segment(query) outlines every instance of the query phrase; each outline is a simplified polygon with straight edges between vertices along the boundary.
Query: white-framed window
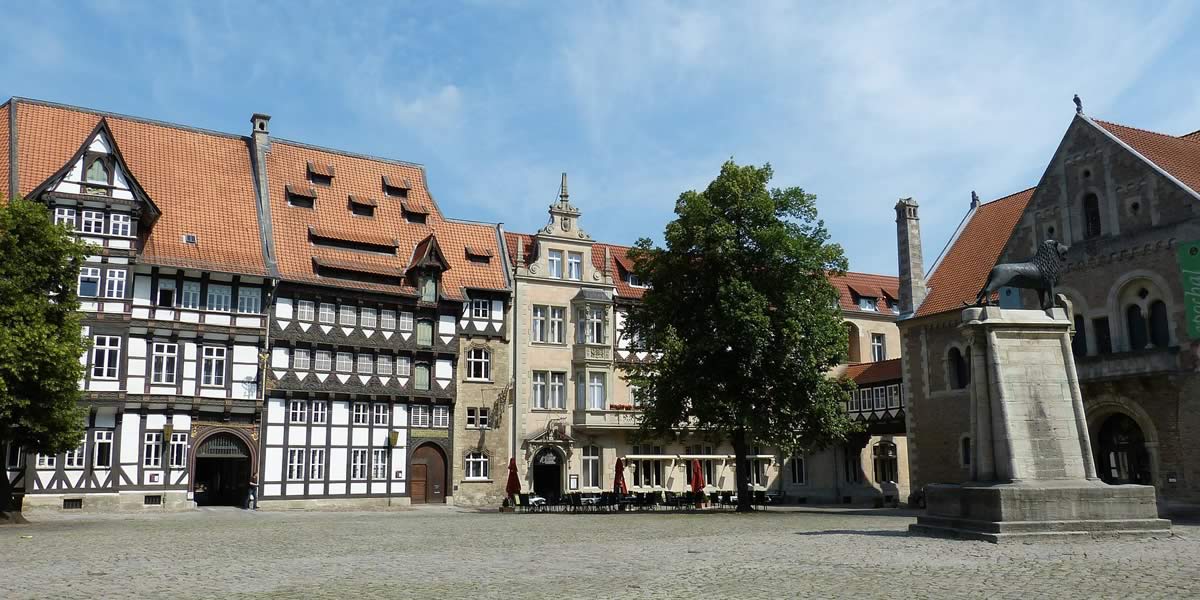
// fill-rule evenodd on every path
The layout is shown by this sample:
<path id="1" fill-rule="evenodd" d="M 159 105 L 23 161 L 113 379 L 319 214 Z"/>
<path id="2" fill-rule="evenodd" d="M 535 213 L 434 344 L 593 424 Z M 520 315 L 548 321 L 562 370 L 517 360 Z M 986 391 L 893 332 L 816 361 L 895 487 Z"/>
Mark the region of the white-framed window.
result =
<path id="1" fill-rule="evenodd" d="M 432 427 L 437 428 L 448 428 L 450 423 L 449 414 L 449 408 L 446 406 L 439 405 L 432 407 Z"/>
<path id="2" fill-rule="evenodd" d="M 96 430 L 93 434 L 93 467 L 105 469 L 111 468 L 112 460 L 113 430 Z"/>
<path id="3" fill-rule="evenodd" d="M 79 469 L 85 467 L 84 456 L 84 450 L 86 439 L 86 435 L 78 447 L 66 452 L 64 456 L 64 468 L 69 469 Z"/>
<path id="4" fill-rule="evenodd" d="M 631 272 L 627 274 L 626 281 L 631 287 L 642 288 L 648 287 L 641 280 L 637 275 Z"/>
<path id="5" fill-rule="evenodd" d="M 200 291 L 201 287 L 200 282 L 194 281 L 184 281 L 182 287 L 182 291 L 179 304 L 180 308 L 191 309 L 199 309 L 200 303 Z"/>
<path id="6" fill-rule="evenodd" d="M 398 331 L 413 331 L 414 316 L 412 312 L 402 311 L 399 313 L 398 324 Z"/>
<path id="7" fill-rule="evenodd" d="M 157 306 L 170 308 L 176 306 L 176 281 L 173 279 L 164 279 L 158 279 Z"/>
<path id="8" fill-rule="evenodd" d="M 36 457 L 36 466 L 40 469 L 53 469 L 56 465 L 56 455 L 48 454 L 38 453 Z"/>
<path id="9" fill-rule="evenodd" d="M 315 303 L 310 300 L 299 300 L 297 303 L 297 308 L 296 312 L 298 320 L 308 322 L 315 320 Z"/>
<path id="10" fill-rule="evenodd" d="M 395 369 L 395 375 L 399 377 L 409 377 L 411 373 L 411 358 L 406 356 L 400 356 L 396 358 Z"/>
<path id="11" fill-rule="evenodd" d="M 549 398 L 549 408 L 554 409 L 565 409 L 566 372 L 552 372 L 550 375 Z"/>
<path id="12" fill-rule="evenodd" d="M 394 330 L 396 327 L 396 314 L 394 310 L 387 309 L 383 309 L 380 314 L 380 325 L 383 330 Z"/>
<path id="13" fill-rule="evenodd" d="M 873 333 L 871 337 L 872 341 L 872 350 L 873 360 L 877 362 L 887 360 L 886 345 L 886 338 L 885 334 L 879 333 Z"/>
<path id="14" fill-rule="evenodd" d="M 100 291 L 100 269 L 92 267 L 81 267 L 78 283 L 78 296 L 83 297 L 95 297 L 99 295 Z"/>
<path id="15" fill-rule="evenodd" d="M 367 478 L 368 450 L 364 449 L 353 449 L 351 452 L 351 463 L 350 476 L 351 480 L 364 480 Z"/>
<path id="16" fill-rule="evenodd" d="M 900 387 L 898 384 L 888 385 L 888 408 L 897 408 L 901 406 L 900 395 Z"/>
<path id="17" fill-rule="evenodd" d="M 465 478 L 469 480 L 485 480 L 489 478 L 489 459 L 483 452 L 469 452 L 465 458 Z"/>
<path id="18" fill-rule="evenodd" d="M 239 287 L 238 292 L 238 301 L 237 312 L 243 314 L 258 314 L 261 310 L 261 292 L 259 288 L 253 287 Z"/>
<path id="19" fill-rule="evenodd" d="M 178 345 L 174 343 L 154 342 L 152 346 L 152 365 L 151 384 L 174 384 L 176 380 L 176 372 Z"/>
<path id="20" fill-rule="evenodd" d="M 469 429 L 490 429 L 489 409 L 481 407 L 468 407 L 466 410 L 466 427 Z"/>
<path id="21" fill-rule="evenodd" d="M 202 386 L 213 387 L 221 387 L 225 386 L 227 348 L 216 346 L 204 346 L 202 352 Z"/>
<path id="22" fill-rule="evenodd" d="M 303 400 L 291 400 L 289 403 L 289 423 L 305 423 L 307 418 L 307 402 Z"/>
<path id="23" fill-rule="evenodd" d="M 70 229 L 74 230 L 76 225 L 76 211 L 74 208 L 62 207 L 55 207 L 54 223 L 67 225 Z"/>
<path id="24" fill-rule="evenodd" d="M 123 299 L 125 295 L 127 271 L 123 269 L 108 269 L 106 274 L 105 283 L 105 297 L 112 299 Z"/>
<path id="25" fill-rule="evenodd" d="M 582 468 L 583 474 L 581 486 L 591 488 L 600 488 L 602 479 L 601 472 L 601 455 L 600 448 L 594 445 L 589 445 L 583 447 L 582 460 Z"/>
<path id="26" fill-rule="evenodd" d="M 794 455 L 789 460 L 789 466 L 792 484 L 801 485 L 806 484 L 805 458 L 801 455 Z"/>
<path id="27" fill-rule="evenodd" d="M 295 348 L 292 353 L 292 367 L 294 370 L 305 371 L 309 370 L 311 365 L 311 359 L 310 350 L 302 348 Z"/>
<path id="28" fill-rule="evenodd" d="M 353 355 L 349 352 L 337 352 L 336 370 L 339 372 L 343 372 L 348 373 L 353 372 Z"/>
<path id="29" fill-rule="evenodd" d="M 577 343 L 599 344 L 605 343 L 605 319 L 606 309 L 602 307 L 589 307 L 580 309 L 577 314 L 578 331 L 577 329 Z"/>
<path id="30" fill-rule="evenodd" d="M 417 363 L 413 370 L 413 384 L 415 389 L 420 390 L 430 390 L 430 366 L 426 363 Z"/>
<path id="31" fill-rule="evenodd" d="M 376 372 L 380 375 L 385 375 L 389 376 L 393 374 L 392 359 L 391 355 L 379 354 L 376 360 Z"/>
<path id="32" fill-rule="evenodd" d="M 380 480 L 384 480 L 388 479 L 388 453 L 386 449 L 372 449 L 372 479 Z"/>
<path id="33" fill-rule="evenodd" d="M 6 454 L 5 465 L 7 469 L 12 470 L 18 469 L 22 467 L 24 462 L 24 451 L 22 447 L 11 442 L 6 445 Z"/>
<path id="34" fill-rule="evenodd" d="M 410 409 L 410 427 L 428 428 L 430 425 L 430 415 L 429 406 L 421 405 L 413 405 Z"/>
<path id="35" fill-rule="evenodd" d="M 100 211 L 84 210 L 82 213 L 80 232 L 85 233 L 100 234 L 104 234 L 104 213 Z"/>
<path id="36" fill-rule="evenodd" d="M 334 324 L 335 320 L 335 309 L 333 304 L 325 303 L 320 303 L 319 307 L 318 318 L 319 323 L 324 324 Z"/>
<path id="37" fill-rule="evenodd" d="M 534 342 L 546 342 L 547 313 L 547 307 L 543 306 L 533 306 L 532 310 L 531 329 L 531 340 Z"/>
<path id="38" fill-rule="evenodd" d="M 356 311 L 354 306 L 346 305 L 340 305 L 339 308 L 338 324 L 342 326 L 348 326 L 352 327 L 356 325 L 357 321 Z"/>
<path id="39" fill-rule="evenodd" d="M 131 215 L 123 213 L 114 213 L 110 215 L 110 234 L 116 236 L 127 237 L 131 237 Z"/>
<path id="40" fill-rule="evenodd" d="M 352 421 L 354 425 L 366 425 L 369 423 L 368 408 L 368 404 L 364 402 L 357 402 L 353 404 L 352 409 L 353 420 Z"/>
<path id="41" fill-rule="evenodd" d="M 548 276 L 552 278 L 561 279 L 563 275 L 563 252 L 560 250 L 549 250 L 548 257 Z"/>
<path id="42" fill-rule="evenodd" d="M 287 479 L 291 481 L 296 481 L 303 480 L 305 468 L 305 449 L 288 449 L 288 458 Z"/>
<path id="43" fill-rule="evenodd" d="M 561 344 L 565 343 L 565 308 L 561 307 L 550 307 L 549 334 L 548 342 L 552 343 Z"/>
<path id="44" fill-rule="evenodd" d="M 326 401 L 313 401 L 311 404 L 311 424 L 326 424 L 328 420 L 328 406 Z"/>
<path id="45" fill-rule="evenodd" d="M 361 309 L 360 320 L 361 327 L 368 329 L 374 329 L 377 325 L 377 313 L 375 308 L 364 308 Z"/>
<path id="46" fill-rule="evenodd" d="M 547 371 L 534 371 L 532 374 L 532 404 L 534 408 L 547 408 Z"/>
<path id="47" fill-rule="evenodd" d="M 858 305 L 860 310 L 867 311 L 877 311 L 877 299 L 873 297 L 859 297 Z"/>
<path id="48" fill-rule="evenodd" d="M 118 377 L 119 369 L 121 338 L 117 336 L 99 335 L 93 338 L 92 361 L 92 379 L 114 379 Z"/>
<path id="49" fill-rule="evenodd" d="M 206 309 L 210 311 L 225 312 L 230 312 L 231 308 L 231 287 L 228 285 L 209 284 L 208 288 Z"/>
<path id="50" fill-rule="evenodd" d="M 487 299 L 473 299 L 471 302 L 471 315 L 472 319 L 482 319 L 486 320 L 490 319 L 491 313 L 491 301 Z"/>
<path id="51" fill-rule="evenodd" d="M 144 436 L 143 459 L 143 466 L 149 468 L 161 468 L 163 437 L 162 432 L 147 432 Z"/>
<path id="52" fill-rule="evenodd" d="M 472 348 L 467 353 L 467 358 L 466 363 L 467 369 L 466 378 L 472 380 L 490 380 L 490 353 L 488 349 L 484 348 Z"/>
<path id="53" fill-rule="evenodd" d="M 886 388 L 881 386 L 874 388 L 874 408 L 877 410 L 882 410 L 886 408 Z"/>
<path id="54" fill-rule="evenodd" d="M 372 405 L 373 415 L 373 424 L 379 426 L 384 426 L 388 425 L 388 421 L 389 405 L 382 403 L 377 403 Z"/>
<path id="55" fill-rule="evenodd" d="M 357 359 L 357 373 L 367 375 L 373 374 L 374 370 L 374 364 L 373 355 L 363 352 L 358 354 Z"/>
<path id="56" fill-rule="evenodd" d="M 567 278 L 570 280 L 578 281 L 582 279 L 582 253 L 576 252 L 568 252 L 567 267 Z"/>
<path id="57" fill-rule="evenodd" d="M 606 377 L 605 373 L 591 372 L 588 379 L 588 408 L 592 410 L 603 410 L 606 406 Z"/>
<path id="58" fill-rule="evenodd" d="M 314 366 L 316 371 L 330 371 L 332 367 L 332 352 L 325 350 L 317 350 L 314 354 Z"/>
<path id="59" fill-rule="evenodd" d="M 847 410 L 850 412 L 857 412 L 859 409 L 859 400 L 862 390 L 855 390 L 850 392 L 850 397 L 848 402 L 848 406 Z"/>
<path id="60" fill-rule="evenodd" d="M 325 461 L 325 449 L 321 448 L 315 448 L 310 451 L 309 481 L 320 481 L 324 479 Z"/>
<path id="61" fill-rule="evenodd" d="M 172 468 L 185 468 L 187 464 L 187 448 L 188 442 L 187 437 L 188 433 L 172 433 L 170 443 L 170 453 L 169 466 Z"/>

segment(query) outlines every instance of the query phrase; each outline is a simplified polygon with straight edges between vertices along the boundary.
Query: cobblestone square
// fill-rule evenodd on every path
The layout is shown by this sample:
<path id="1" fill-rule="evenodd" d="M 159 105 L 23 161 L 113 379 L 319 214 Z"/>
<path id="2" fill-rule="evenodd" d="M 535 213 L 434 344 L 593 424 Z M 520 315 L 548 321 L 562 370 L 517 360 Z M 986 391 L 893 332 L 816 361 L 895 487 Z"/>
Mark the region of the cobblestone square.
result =
<path id="1" fill-rule="evenodd" d="M 905 531 L 916 514 L 909 511 L 773 510 L 753 515 L 709 514 L 511 515 L 438 508 L 390 512 L 248 512 L 231 509 L 156 515 L 58 517 L 29 525 L 0 528 L 6 598 L 260 597 L 265 598 L 415 598 L 443 597 L 564 598 L 768 597 L 1013 598 L 1053 597 L 1069 598 L 1196 597 L 1200 592 L 1196 560 L 1200 553 L 1200 526 L 1177 524 L 1171 539 L 1081 543 L 995 545 L 909 537 Z"/>

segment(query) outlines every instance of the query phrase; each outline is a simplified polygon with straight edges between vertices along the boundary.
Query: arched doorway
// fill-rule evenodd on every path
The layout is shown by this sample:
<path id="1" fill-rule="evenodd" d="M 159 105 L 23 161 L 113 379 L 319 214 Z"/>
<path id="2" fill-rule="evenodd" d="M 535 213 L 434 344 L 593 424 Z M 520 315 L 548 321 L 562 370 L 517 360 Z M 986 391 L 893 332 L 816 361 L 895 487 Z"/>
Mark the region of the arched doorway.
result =
<path id="1" fill-rule="evenodd" d="M 433 444 L 424 444 L 416 449 L 412 456 L 410 474 L 410 500 L 412 504 L 445 503 L 446 479 L 446 462 L 445 455 L 439 447 Z"/>
<path id="2" fill-rule="evenodd" d="M 1152 485 L 1150 459 L 1142 430 L 1132 418 L 1122 413 L 1114 413 L 1104 420 L 1098 433 L 1097 464 L 1100 478 L 1105 482 L 1111 484 L 1131 484 Z"/>
<path id="3" fill-rule="evenodd" d="M 252 471 L 252 455 L 246 443 L 235 434 L 227 432 L 219 432 L 202 440 L 194 452 L 193 487 L 195 503 L 200 506 L 224 505 L 229 506 L 240 506 L 244 505 Z"/>
<path id="4" fill-rule="evenodd" d="M 533 479 L 533 492 L 551 502 L 556 502 L 562 493 L 562 473 L 565 462 L 559 452 L 546 446 L 535 455 L 532 463 Z"/>

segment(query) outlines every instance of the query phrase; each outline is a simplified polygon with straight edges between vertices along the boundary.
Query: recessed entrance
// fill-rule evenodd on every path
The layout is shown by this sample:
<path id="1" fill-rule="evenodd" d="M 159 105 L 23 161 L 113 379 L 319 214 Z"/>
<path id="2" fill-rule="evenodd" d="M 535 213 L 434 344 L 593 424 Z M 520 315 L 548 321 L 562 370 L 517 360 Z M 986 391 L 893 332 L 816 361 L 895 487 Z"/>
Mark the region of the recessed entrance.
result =
<path id="1" fill-rule="evenodd" d="M 1132 418 L 1124 414 L 1116 413 L 1106 418 L 1101 426 L 1098 438 L 1098 457 L 1097 464 L 1100 478 L 1105 482 L 1111 484 L 1131 484 L 1152 485 L 1149 455 L 1142 430 Z"/>
<path id="2" fill-rule="evenodd" d="M 419 447 L 412 455 L 410 484 L 411 488 L 410 500 L 412 504 L 445 503 L 446 461 L 443 452 L 436 445 L 426 444 Z"/>
<path id="3" fill-rule="evenodd" d="M 557 502 L 562 492 L 562 471 L 564 462 L 558 452 L 550 448 L 542 448 L 534 457 L 532 466 L 533 474 L 533 491 L 539 496 L 545 498 L 550 502 Z"/>
<path id="4" fill-rule="evenodd" d="M 198 506 L 224 505 L 229 506 L 242 506 L 245 501 L 251 474 L 251 454 L 246 444 L 238 437 L 231 433 L 218 433 L 203 440 L 194 453 L 193 485 L 194 499 Z"/>

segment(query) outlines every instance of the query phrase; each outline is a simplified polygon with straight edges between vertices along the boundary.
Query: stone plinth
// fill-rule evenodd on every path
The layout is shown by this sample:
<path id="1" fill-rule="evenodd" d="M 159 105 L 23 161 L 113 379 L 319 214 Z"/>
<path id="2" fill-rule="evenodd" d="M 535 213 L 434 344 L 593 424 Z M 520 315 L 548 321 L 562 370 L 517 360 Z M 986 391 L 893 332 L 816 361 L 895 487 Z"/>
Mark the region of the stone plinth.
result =
<path id="1" fill-rule="evenodd" d="M 994 542 L 1040 538 L 1170 535 L 1170 522 L 1159 518 L 1154 487 L 1133 485 L 1109 486 L 1097 479 L 1070 341 L 1071 324 L 1064 309 L 1014 310 L 988 306 L 964 309 L 962 329 L 970 345 L 971 437 L 972 481 L 961 485 L 931 485 L 926 488 L 926 512 L 910 529 L 913 533 L 984 540 Z"/>

